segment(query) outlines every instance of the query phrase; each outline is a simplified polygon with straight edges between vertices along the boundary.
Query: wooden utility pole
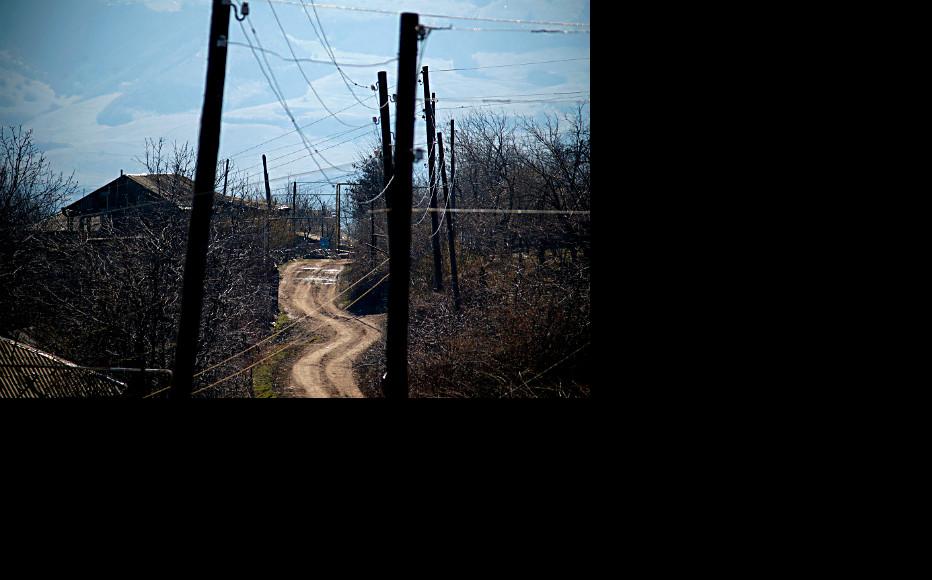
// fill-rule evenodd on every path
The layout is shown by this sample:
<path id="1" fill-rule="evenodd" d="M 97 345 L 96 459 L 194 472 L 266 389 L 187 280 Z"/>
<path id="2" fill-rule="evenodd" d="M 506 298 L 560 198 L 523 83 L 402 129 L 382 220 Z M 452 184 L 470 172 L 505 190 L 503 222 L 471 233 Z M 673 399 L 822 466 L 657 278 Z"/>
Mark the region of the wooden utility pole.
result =
<path id="1" fill-rule="evenodd" d="M 387 186 L 393 175 L 393 160 L 389 111 L 389 102 L 387 90 L 387 75 L 385 71 L 378 71 L 378 78 L 382 150 L 383 172 L 383 187 Z M 387 208 L 391 198 L 391 192 L 386 190 L 385 197 Z"/>
<path id="2" fill-rule="evenodd" d="M 336 218 L 335 231 L 335 235 L 336 241 L 334 246 L 334 250 L 339 250 L 340 242 L 341 238 L 340 223 L 340 203 L 341 183 L 336 183 L 335 210 Z"/>
<path id="3" fill-rule="evenodd" d="M 171 388 L 169 397 L 173 399 L 188 399 L 191 395 L 194 366 L 197 354 L 211 213 L 213 205 L 221 125 L 222 106 L 227 56 L 227 42 L 229 25 L 230 5 L 222 0 L 213 0 L 210 30 L 205 92 L 201 120 L 193 197 L 183 281 L 182 300 Z"/>
<path id="4" fill-rule="evenodd" d="M 389 102 L 387 90 L 387 71 L 378 71 L 378 79 L 382 149 L 383 175 L 383 188 L 389 188 L 393 173 L 391 133 L 390 129 Z M 391 191 L 386 190 L 384 197 L 384 203 L 386 208 L 390 207 Z M 378 246 L 375 237 L 373 220 L 371 228 L 371 246 Z M 374 210 L 374 201 L 370 206 L 370 212 Z M 373 250 L 370 250 L 370 255 L 374 258 Z M 374 220 L 374 214 L 370 213 L 371 218 Z"/>
<path id="5" fill-rule="evenodd" d="M 431 216 L 431 240 L 433 255 L 434 274 L 433 278 L 435 291 L 443 290 L 442 257 L 438 227 L 439 216 L 436 211 L 437 205 L 437 182 L 435 166 L 434 140 L 435 130 L 434 109 L 432 105 L 430 88 L 428 66 L 424 65 L 422 69 L 422 76 L 424 91 L 424 108 L 427 128 L 429 175 L 429 185 Z"/>
<path id="6" fill-rule="evenodd" d="M 223 196 L 225 199 L 227 192 L 227 185 L 229 166 L 229 159 L 227 159 L 225 163 L 224 182 L 223 192 Z"/>
<path id="7" fill-rule="evenodd" d="M 370 261 L 374 261 L 375 257 L 376 243 L 377 243 L 375 234 L 374 221 L 374 215 L 373 211 L 375 202 L 371 200 L 370 205 L 370 248 L 369 252 L 370 256 Z"/>
<path id="8" fill-rule="evenodd" d="M 388 219 L 390 284 L 389 289 L 386 346 L 386 360 L 387 372 L 382 387 L 385 398 L 408 398 L 407 347 L 408 317 L 409 304 L 412 181 L 415 114 L 417 41 L 420 28 L 418 14 L 406 12 L 400 17 L 398 74 L 394 160 L 394 179 L 390 191 Z"/>
<path id="9" fill-rule="evenodd" d="M 453 206 L 450 207 L 455 207 L 456 180 L 455 173 L 455 132 L 454 119 L 450 119 L 450 133 L 449 137 L 450 141 L 450 155 L 451 159 L 450 170 L 451 191 Z"/>
<path id="10" fill-rule="evenodd" d="M 267 168 L 266 156 L 264 153 L 262 157 L 267 205 L 266 221 L 265 226 L 265 242 L 266 266 L 267 268 L 270 252 L 270 228 L 271 206 L 271 193 Z"/>
<path id="11" fill-rule="evenodd" d="M 454 309 L 458 311 L 460 308 L 460 299 L 455 248 L 454 215 L 455 211 L 446 211 L 446 216 L 451 274 L 451 285 L 453 296 Z M 438 132 L 437 135 L 439 155 L 439 163 L 444 194 L 444 201 L 450 210 L 455 210 L 455 199 L 451 191 L 448 193 L 448 188 L 445 163 L 444 158 L 444 150 L 442 140 L 442 133 Z"/>

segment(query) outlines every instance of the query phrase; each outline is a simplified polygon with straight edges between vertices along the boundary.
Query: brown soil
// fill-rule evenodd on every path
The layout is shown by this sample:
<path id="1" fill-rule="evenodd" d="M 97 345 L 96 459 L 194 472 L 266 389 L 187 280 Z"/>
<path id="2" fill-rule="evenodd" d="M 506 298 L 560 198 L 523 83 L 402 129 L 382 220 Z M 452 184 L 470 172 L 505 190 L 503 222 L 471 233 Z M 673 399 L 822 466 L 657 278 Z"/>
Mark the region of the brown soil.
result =
<path id="1" fill-rule="evenodd" d="M 363 397 L 353 378 L 352 362 L 381 336 L 382 319 L 385 315 L 363 316 L 356 319 L 332 303 L 338 292 L 337 279 L 349 260 L 297 260 L 288 263 L 282 272 L 279 289 L 279 305 L 293 319 L 306 315 L 310 316 L 296 325 L 295 330 L 306 329 L 323 338 L 308 345 L 301 353 L 292 367 L 289 383 L 285 390 L 285 396 L 306 397 Z"/>

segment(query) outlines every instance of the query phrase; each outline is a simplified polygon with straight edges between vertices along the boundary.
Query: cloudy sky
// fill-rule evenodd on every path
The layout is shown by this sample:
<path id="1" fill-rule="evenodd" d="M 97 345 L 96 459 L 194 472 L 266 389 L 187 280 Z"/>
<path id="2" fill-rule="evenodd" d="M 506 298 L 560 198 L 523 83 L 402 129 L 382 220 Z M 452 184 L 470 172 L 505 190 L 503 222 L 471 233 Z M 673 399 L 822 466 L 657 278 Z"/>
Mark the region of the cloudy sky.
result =
<path id="1" fill-rule="evenodd" d="M 418 12 L 422 24 L 455 29 L 433 31 L 422 45 L 422 65 L 429 66 L 431 90 L 437 93 L 438 125 L 480 109 L 531 115 L 567 111 L 589 98 L 590 43 L 589 27 L 454 19 L 442 16 L 589 24 L 589 1 L 529 0 L 498 2 L 449 0 L 413 1 L 334 0 L 334 4 L 318 2 L 316 13 L 308 0 L 255 0 L 243 28 L 231 17 L 230 42 L 261 46 L 282 56 L 323 61 L 295 64 L 267 52 L 257 60 L 272 69 L 268 80 L 249 46 L 231 45 L 228 56 L 220 152 L 259 184 L 262 178 L 261 153 L 267 154 L 273 188 L 285 187 L 291 177 L 300 181 L 335 180 L 351 171 L 350 164 L 376 145 L 377 94 L 370 89 L 379 70 L 387 71 L 390 88 L 397 80 L 397 62 L 383 63 L 398 56 L 398 11 Z M 204 86 L 211 0 L 6 0 L 0 42 L 0 123 L 33 129 L 35 141 L 58 171 L 73 172 L 88 192 L 117 177 L 121 169 L 131 174 L 145 171 L 135 158 L 143 154 L 146 137 L 196 144 Z M 278 85 L 288 108 L 319 155 L 315 164 L 269 83 Z M 335 9 L 334 5 L 376 9 L 394 14 Z M 426 142 L 424 123 L 418 119 L 415 143 Z M 329 44 L 346 78 L 333 66 L 322 36 Z M 543 28 L 586 32 L 568 33 L 529 33 Z"/>

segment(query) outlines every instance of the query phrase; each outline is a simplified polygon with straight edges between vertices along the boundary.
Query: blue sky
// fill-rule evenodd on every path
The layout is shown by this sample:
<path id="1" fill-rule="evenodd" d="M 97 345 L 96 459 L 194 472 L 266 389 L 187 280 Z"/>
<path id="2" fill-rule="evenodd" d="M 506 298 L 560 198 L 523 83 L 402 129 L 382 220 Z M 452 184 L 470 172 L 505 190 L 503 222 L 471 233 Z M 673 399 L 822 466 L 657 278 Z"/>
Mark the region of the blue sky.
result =
<path id="1" fill-rule="evenodd" d="M 4 4 L 4 25 L 0 37 L 0 123 L 34 129 L 34 139 L 57 171 L 74 172 L 81 186 L 90 191 L 118 176 L 121 169 L 131 174 L 145 171 L 135 158 L 143 155 L 145 138 L 197 142 L 205 76 L 211 0 L 7 0 Z M 579 60 L 523 66 L 440 72 L 444 69 L 568 59 L 587 59 L 590 55 L 590 35 L 450 30 L 430 33 L 421 64 L 429 66 L 431 89 L 438 94 L 438 126 L 475 110 L 496 110 L 516 114 L 537 115 L 574 109 L 576 99 L 588 99 L 590 60 Z M 353 97 L 334 65 L 302 62 L 301 68 L 331 112 L 348 109 L 331 119 L 294 63 L 265 54 L 298 125 L 319 121 L 303 131 L 311 143 L 334 137 L 316 146 L 327 178 L 333 180 L 349 171 L 361 152 L 370 152 L 376 142 L 376 95 L 370 88 L 379 70 L 387 70 L 390 87 L 396 82 L 397 62 L 369 67 L 342 67 L 352 89 L 362 105 Z M 285 187 L 292 175 L 300 180 L 325 180 L 278 101 L 248 47 L 232 45 L 228 57 L 220 153 L 221 160 L 229 157 L 259 185 L 262 176 L 261 153 L 267 153 L 274 188 Z M 497 2 L 447 0 L 407 1 L 333 0 L 336 5 L 456 16 L 589 23 L 589 2 L 532 0 Z M 339 63 L 375 63 L 397 57 L 399 16 L 326 8 L 330 3 L 319 2 L 316 14 Z M 288 44 L 273 16 L 273 7 L 298 58 L 329 59 L 312 25 L 317 23 L 309 2 L 305 11 L 298 0 L 255 0 L 244 26 L 254 28 L 263 47 L 290 58 Z M 421 16 L 422 24 L 460 28 L 567 28 L 553 25 L 527 25 Z M 552 103 L 488 104 L 477 97 L 519 100 L 568 99 Z M 246 43 L 241 27 L 231 16 L 230 41 Z M 426 142 L 424 123 L 418 119 L 415 143 Z M 243 152 L 248 148 L 274 138 L 269 144 Z"/>

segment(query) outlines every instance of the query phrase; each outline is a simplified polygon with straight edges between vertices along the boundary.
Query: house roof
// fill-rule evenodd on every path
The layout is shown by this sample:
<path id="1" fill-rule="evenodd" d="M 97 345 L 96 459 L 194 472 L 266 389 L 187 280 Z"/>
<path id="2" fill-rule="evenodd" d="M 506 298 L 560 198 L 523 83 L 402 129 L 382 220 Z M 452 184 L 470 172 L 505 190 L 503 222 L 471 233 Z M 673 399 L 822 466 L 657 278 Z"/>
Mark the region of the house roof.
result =
<path id="1" fill-rule="evenodd" d="M 66 214 L 79 208 L 84 200 L 107 191 L 122 178 L 131 180 L 140 186 L 155 199 L 169 201 L 181 209 L 190 210 L 194 192 L 194 182 L 187 177 L 181 175 L 161 173 L 163 174 L 125 174 L 87 194 L 81 198 L 64 207 L 62 213 Z M 257 201 L 233 196 L 225 196 L 215 192 L 215 203 L 220 204 L 244 206 L 254 209 L 263 209 L 265 204 Z"/>
<path id="2" fill-rule="evenodd" d="M 189 203 L 194 193 L 194 182 L 185 176 L 172 174 L 127 174 L 126 177 L 135 182 L 154 195 L 177 202 L 182 201 Z"/>
<path id="3" fill-rule="evenodd" d="M 127 385 L 103 374 L 80 367 L 74 363 L 61 358 L 22 342 L 0 337 L 0 398 L 89 398 L 118 397 L 125 393 Z"/>

